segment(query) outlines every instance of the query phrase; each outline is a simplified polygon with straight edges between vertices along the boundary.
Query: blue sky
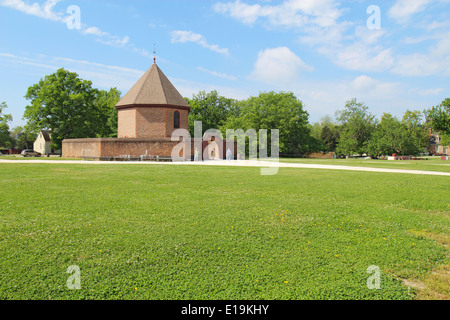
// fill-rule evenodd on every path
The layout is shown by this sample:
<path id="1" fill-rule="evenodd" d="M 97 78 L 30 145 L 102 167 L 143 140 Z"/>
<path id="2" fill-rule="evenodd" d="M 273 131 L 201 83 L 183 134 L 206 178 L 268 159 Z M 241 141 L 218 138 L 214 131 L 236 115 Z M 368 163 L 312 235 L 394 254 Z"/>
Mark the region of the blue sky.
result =
<path id="1" fill-rule="evenodd" d="M 223 96 L 244 99 L 263 91 L 292 91 L 303 102 L 312 122 L 318 121 L 325 115 L 333 116 L 351 97 L 365 102 L 373 113 L 380 117 L 384 111 L 401 117 L 405 110 L 421 110 L 438 104 L 450 95 L 450 0 L 337 1 L 333 0 L 152 0 L 116 1 L 94 0 L 0 0 L 0 100 L 8 104 L 7 112 L 14 116 L 12 127 L 26 124 L 22 117 L 28 101 L 24 97 L 28 87 L 62 67 L 79 74 L 81 78 L 91 80 L 94 86 L 101 89 L 117 87 L 124 95 L 153 62 L 154 43 L 157 51 L 157 63 L 184 97 L 190 97 L 202 90 L 216 90 Z M 80 10 L 79 26 L 73 11 L 69 10 L 74 4 Z M 379 8 L 379 20 L 376 11 L 367 11 L 371 5 Z"/>

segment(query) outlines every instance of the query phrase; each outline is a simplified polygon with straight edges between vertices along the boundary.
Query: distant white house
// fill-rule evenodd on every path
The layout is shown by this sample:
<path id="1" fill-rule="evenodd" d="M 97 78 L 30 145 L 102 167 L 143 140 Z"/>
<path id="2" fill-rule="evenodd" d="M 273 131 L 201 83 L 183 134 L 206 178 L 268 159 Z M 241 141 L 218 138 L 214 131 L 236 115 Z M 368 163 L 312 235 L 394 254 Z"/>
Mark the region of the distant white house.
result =
<path id="1" fill-rule="evenodd" d="M 42 155 L 57 154 L 61 154 L 61 150 L 55 150 L 51 149 L 51 135 L 49 131 L 45 130 L 41 130 L 38 135 L 37 139 L 34 143 L 34 151 L 36 151 L 42 154 Z"/>

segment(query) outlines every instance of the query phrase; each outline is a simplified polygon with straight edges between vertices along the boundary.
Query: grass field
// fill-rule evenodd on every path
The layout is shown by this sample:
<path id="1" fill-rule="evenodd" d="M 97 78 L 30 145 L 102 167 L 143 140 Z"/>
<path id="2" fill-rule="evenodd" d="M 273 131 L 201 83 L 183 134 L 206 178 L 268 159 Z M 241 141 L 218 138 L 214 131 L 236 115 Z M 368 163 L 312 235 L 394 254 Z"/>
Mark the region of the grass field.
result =
<path id="1" fill-rule="evenodd" d="M 370 167 L 376 168 L 397 169 L 414 170 L 431 171 L 450 172 L 450 161 L 444 161 L 439 158 L 441 157 L 425 157 L 426 160 L 393 161 L 370 159 L 301 159 L 282 158 L 278 161 L 288 163 L 311 164 L 334 165 L 341 166 L 347 166 Z M 20 155 L 6 155 L 0 156 L 0 160 L 25 160 L 29 161 L 44 160 L 60 161 L 69 160 L 77 160 L 81 161 L 83 159 L 78 159 L 54 157 L 25 158 Z"/>
<path id="2" fill-rule="evenodd" d="M 261 176 L 259 168 L 178 166 L 164 165 L 152 166 L 102 165 L 0 164 L 0 253 L 0 299 L 185 299 L 189 300 L 216 299 L 425 299 L 449 299 L 450 181 L 448 177 L 379 173 L 281 168 L 277 176 Z M 66 271 L 71 264 L 81 267 L 81 290 L 69 290 L 65 283 L 70 276 Z M 367 286 L 367 268 L 374 265 L 381 269 L 381 289 L 372 291 Z"/>

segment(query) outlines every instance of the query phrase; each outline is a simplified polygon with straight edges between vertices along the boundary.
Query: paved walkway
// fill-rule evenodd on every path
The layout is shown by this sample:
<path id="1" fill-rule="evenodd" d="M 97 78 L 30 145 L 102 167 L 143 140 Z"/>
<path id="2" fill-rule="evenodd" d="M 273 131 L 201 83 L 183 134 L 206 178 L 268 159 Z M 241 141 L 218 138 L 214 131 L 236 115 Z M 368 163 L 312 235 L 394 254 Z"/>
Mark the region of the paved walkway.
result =
<path id="1" fill-rule="evenodd" d="M 91 165 L 190 165 L 213 166 L 235 166 L 244 167 L 281 168 L 296 168 L 311 169 L 334 170 L 361 171 L 368 172 L 397 173 L 423 175 L 446 176 L 450 176 L 450 172 L 425 171 L 381 168 L 334 165 L 306 164 L 293 163 L 260 161 L 253 160 L 237 161 L 222 161 L 186 162 L 118 162 L 96 161 L 57 160 L 0 160 L 0 164 L 68 164 Z"/>

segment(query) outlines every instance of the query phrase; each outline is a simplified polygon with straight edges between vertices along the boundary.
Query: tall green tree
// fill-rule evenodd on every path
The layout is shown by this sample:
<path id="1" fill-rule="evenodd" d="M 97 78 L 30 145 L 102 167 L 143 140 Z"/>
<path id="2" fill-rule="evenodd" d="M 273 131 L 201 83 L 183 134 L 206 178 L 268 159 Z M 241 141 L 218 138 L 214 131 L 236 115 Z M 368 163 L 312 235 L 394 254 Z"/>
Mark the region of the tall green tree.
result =
<path id="1" fill-rule="evenodd" d="M 320 121 L 321 122 L 316 122 L 312 124 L 310 124 L 311 136 L 319 140 L 321 139 L 322 131 L 326 126 L 331 127 L 334 125 L 333 120 L 329 115 L 325 115 L 327 116 L 322 117 Z"/>
<path id="2" fill-rule="evenodd" d="M 309 128 L 311 133 L 311 136 L 316 139 L 321 139 L 321 135 L 324 127 L 322 126 L 320 122 L 315 122 L 313 123 L 308 125 Z"/>
<path id="3" fill-rule="evenodd" d="M 446 146 L 450 146 L 450 135 L 445 134 L 441 134 L 441 145 Z"/>
<path id="4" fill-rule="evenodd" d="M 421 121 L 422 116 L 420 112 L 414 111 L 406 111 L 401 121 L 395 117 L 388 113 L 383 114 L 380 122 L 372 135 L 368 146 L 370 154 L 377 156 L 394 154 L 401 155 L 415 155 L 424 151 L 428 138 L 424 127 Z"/>
<path id="5" fill-rule="evenodd" d="M 27 127 L 17 126 L 11 130 L 11 137 L 14 142 L 14 148 L 21 150 L 24 149 L 32 149 L 33 147 L 33 143 L 34 143 L 36 139 L 36 135 L 30 131 Z"/>
<path id="6" fill-rule="evenodd" d="M 347 101 L 344 109 L 336 113 L 336 118 L 342 126 L 336 150 L 339 153 L 346 155 L 357 154 L 361 155 L 368 152 L 368 143 L 376 127 L 377 121 L 374 116 L 368 111 L 368 107 L 363 103 L 356 100 L 358 99 L 353 99 L 348 101 Z"/>
<path id="7" fill-rule="evenodd" d="M 429 144 L 429 134 L 428 127 L 425 122 L 424 113 L 417 111 L 413 111 L 407 110 L 404 114 L 401 122 L 405 126 L 409 136 L 410 141 L 411 141 L 409 150 L 406 150 L 406 154 L 417 154 L 421 153 L 426 149 Z"/>
<path id="8" fill-rule="evenodd" d="M 96 131 L 96 135 L 100 138 L 117 137 L 118 131 L 118 112 L 115 106 L 121 98 L 121 92 L 116 88 L 112 88 L 108 91 L 102 90 L 97 90 L 97 95 L 95 101 L 95 108 L 98 110 L 97 115 L 98 119 L 95 121 L 100 124 Z"/>
<path id="9" fill-rule="evenodd" d="M 299 154 L 304 154 L 316 148 L 317 141 L 311 137 L 308 122 L 309 114 L 303 109 L 303 103 L 291 92 L 277 92 L 271 91 L 260 93 L 257 97 L 253 97 L 241 102 L 240 112 L 235 115 L 231 115 L 222 128 L 222 132 L 226 129 L 240 129 L 244 130 L 253 129 L 257 131 L 263 129 L 267 129 L 270 136 L 270 129 L 280 129 L 279 146 L 280 153 Z"/>
<path id="10" fill-rule="evenodd" d="M 0 104 L 0 148 L 11 148 L 13 142 L 10 136 L 10 129 L 9 124 L 13 119 L 11 115 L 12 114 L 6 114 L 5 111 L 8 107 L 5 101 Z"/>
<path id="11" fill-rule="evenodd" d="M 373 133 L 369 142 L 368 147 L 370 154 L 374 156 L 389 155 L 389 156 L 395 153 L 399 155 L 404 155 L 409 143 L 406 127 L 395 117 L 388 113 L 384 113 L 378 126 Z"/>
<path id="12" fill-rule="evenodd" d="M 190 99 L 186 99 L 191 107 L 191 110 L 189 114 L 189 129 L 191 136 L 194 136 L 194 123 L 201 120 L 202 124 L 203 133 L 210 129 L 219 129 L 227 121 L 228 117 L 239 114 L 239 103 L 237 100 L 220 96 L 217 91 L 214 90 L 210 92 L 201 91 Z"/>
<path id="13" fill-rule="evenodd" d="M 443 133 L 450 136 L 450 98 L 446 98 L 441 104 L 430 109 L 424 111 L 426 117 L 431 126 L 435 131 Z"/>
<path id="14" fill-rule="evenodd" d="M 339 126 L 331 124 L 328 124 L 323 127 L 320 138 L 322 142 L 326 147 L 328 152 L 335 152 L 340 135 L 340 131 Z"/>
<path id="15" fill-rule="evenodd" d="M 317 141 L 316 151 L 325 151 L 334 152 L 336 147 L 337 139 L 339 137 L 339 133 L 338 126 L 334 123 L 332 118 L 328 115 L 321 118 L 320 122 L 316 122 L 307 126 L 310 128 L 312 138 Z M 313 152 L 313 150 L 310 151 Z"/>
<path id="16" fill-rule="evenodd" d="M 92 87 L 92 82 L 85 80 L 79 78 L 77 74 L 61 68 L 54 73 L 46 76 L 37 83 L 29 87 L 25 97 L 32 102 L 27 106 L 23 117 L 28 120 L 27 127 L 36 132 L 42 129 L 49 129 L 52 133 L 52 149 L 61 149 L 63 139 L 78 138 L 93 138 L 103 136 L 109 136 L 114 134 L 108 124 L 109 118 L 113 114 L 111 106 L 120 94 L 115 88 L 107 92 L 100 91 Z"/>

